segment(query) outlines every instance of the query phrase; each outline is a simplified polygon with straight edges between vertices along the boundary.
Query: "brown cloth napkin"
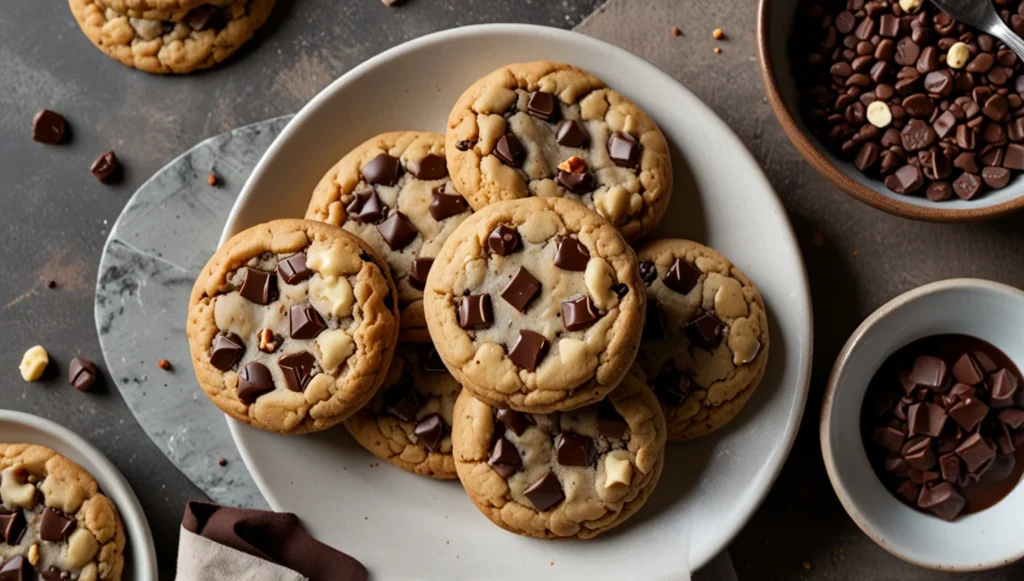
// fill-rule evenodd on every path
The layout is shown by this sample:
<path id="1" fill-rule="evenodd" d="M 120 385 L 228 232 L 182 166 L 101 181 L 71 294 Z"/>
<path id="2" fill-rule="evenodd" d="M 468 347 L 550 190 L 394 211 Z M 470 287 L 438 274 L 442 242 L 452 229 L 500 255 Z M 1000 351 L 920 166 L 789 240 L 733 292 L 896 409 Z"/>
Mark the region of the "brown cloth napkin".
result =
<path id="1" fill-rule="evenodd" d="M 226 507 L 210 503 L 192 501 L 187 504 L 182 523 L 182 534 L 179 548 L 177 581 L 237 581 L 244 580 L 279 581 L 367 581 L 367 571 L 359 561 L 316 540 L 305 532 L 295 514 Z"/>

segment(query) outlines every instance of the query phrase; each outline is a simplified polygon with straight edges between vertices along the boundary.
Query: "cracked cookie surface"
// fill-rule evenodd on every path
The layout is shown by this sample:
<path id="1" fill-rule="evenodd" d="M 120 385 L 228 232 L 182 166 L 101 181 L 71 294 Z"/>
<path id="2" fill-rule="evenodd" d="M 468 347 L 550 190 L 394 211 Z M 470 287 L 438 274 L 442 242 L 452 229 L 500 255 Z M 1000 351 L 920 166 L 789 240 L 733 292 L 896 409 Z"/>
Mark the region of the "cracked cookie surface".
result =
<path id="1" fill-rule="evenodd" d="M 313 221 L 285 219 L 255 226 L 232 237 L 214 254 L 197 279 L 191 295 L 187 331 L 196 376 L 205 393 L 220 409 L 237 419 L 263 429 L 281 433 L 302 433 L 326 429 L 346 419 L 369 401 L 383 382 L 397 342 L 398 318 L 394 287 L 381 257 L 357 237 L 337 227 Z"/>
<path id="2" fill-rule="evenodd" d="M 492 204 L 472 215 L 451 235 L 433 264 L 425 290 L 424 305 L 430 333 L 440 356 L 463 387 L 488 404 L 532 413 L 572 409 L 600 400 L 617 385 L 630 366 L 638 348 L 646 299 L 633 251 L 609 222 L 574 201 L 560 198 L 529 198 Z"/>
<path id="3" fill-rule="evenodd" d="M 769 350 L 769 335 L 764 302 L 754 284 L 723 255 L 701 244 L 687 240 L 670 239 L 654 241 L 638 250 L 641 275 L 646 285 L 648 301 L 646 322 L 637 361 L 648 374 L 649 384 L 663 404 L 670 440 L 686 440 L 713 432 L 733 419 L 744 406 L 758 385 L 766 368 Z"/>
<path id="4" fill-rule="evenodd" d="M 438 133 L 405 131 L 384 133 L 368 140 L 347 154 L 324 175 L 314 191 L 305 217 L 343 227 L 366 241 L 384 257 L 391 270 L 398 292 L 401 316 L 401 340 L 430 342 L 423 313 L 423 287 L 434 258 L 449 235 L 472 211 L 461 195 L 452 188 L 444 155 L 444 137 Z"/>
<path id="5" fill-rule="evenodd" d="M 398 347 L 383 386 L 367 406 L 346 420 L 345 427 L 361 445 L 376 456 L 410 472 L 439 479 L 455 479 L 456 473 L 452 452 L 451 427 L 455 402 L 462 388 L 430 348 L 406 342 Z"/>
<path id="6" fill-rule="evenodd" d="M 647 387 L 639 367 L 633 367 L 616 389 L 602 402 L 571 411 L 548 414 L 530 414 L 492 408 L 464 390 L 455 404 L 452 440 L 458 476 L 476 507 L 495 523 L 510 532 L 541 538 L 591 538 L 621 524 L 643 505 L 657 484 L 663 466 L 666 429 L 661 406 Z"/>
<path id="7" fill-rule="evenodd" d="M 127 66 L 155 74 L 186 74 L 195 70 L 211 67 L 225 60 L 253 36 L 256 30 L 264 24 L 273 8 L 275 0 L 239 0 L 223 6 L 205 5 L 186 12 L 152 12 L 143 17 L 130 16 L 100 3 L 101 0 L 69 0 L 69 5 L 81 29 L 93 44 L 107 55 Z M 196 10 L 203 10 L 197 15 Z"/>
<path id="8" fill-rule="evenodd" d="M 3 506 L 0 512 L 0 559 L 3 572 L 11 578 L 40 579 L 71 579 L 77 581 L 117 581 L 121 579 L 124 563 L 125 531 L 114 503 L 100 492 L 98 484 L 84 469 L 55 451 L 43 446 L 19 443 L 0 443 L 0 496 Z"/>
<path id="9" fill-rule="evenodd" d="M 449 115 L 446 142 L 448 165 L 456 187 L 476 210 L 497 201 L 530 197 L 567 197 L 588 206 L 613 223 L 630 243 L 648 233 L 659 222 L 668 206 L 672 185 L 671 164 L 666 139 L 652 119 L 634 103 L 604 85 L 603 81 L 581 69 L 563 63 L 535 62 L 507 65 L 482 78 L 464 92 Z"/>

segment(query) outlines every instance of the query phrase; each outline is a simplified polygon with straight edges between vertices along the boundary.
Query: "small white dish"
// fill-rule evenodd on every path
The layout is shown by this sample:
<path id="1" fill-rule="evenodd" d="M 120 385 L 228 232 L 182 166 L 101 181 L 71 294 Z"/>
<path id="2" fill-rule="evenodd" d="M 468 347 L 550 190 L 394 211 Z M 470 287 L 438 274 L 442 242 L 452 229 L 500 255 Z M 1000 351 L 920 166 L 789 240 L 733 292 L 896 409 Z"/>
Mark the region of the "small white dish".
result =
<path id="1" fill-rule="evenodd" d="M 1020 368 L 1024 363 L 1024 290 L 981 279 L 953 279 L 924 285 L 901 295 L 879 308 L 857 328 L 840 353 L 831 374 L 821 414 L 820 437 L 826 468 L 834 488 L 848 514 L 864 532 L 890 553 L 912 564 L 937 570 L 963 572 L 990 569 L 1006 565 L 1024 557 L 1024 537 L 1020 533 L 1020 515 L 1024 514 L 1024 486 L 1019 485 L 1004 499 L 991 508 L 947 522 L 906 506 L 884 487 L 871 466 L 861 438 L 860 421 L 861 406 L 870 380 L 882 363 L 896 350 L 918 339 L 939 334 L 965 334 L 985 340 L 1004 352 Z"/>
<path id="2" fill-rule="evenodd" d="M 143 510 L 135 494 L 121 473 L 101 452 L 75 433 L 52 421 L 26 413 L 8 410 L 0 410 L 0 442 L 37 444 L 53 449 L 78 464 L 95 478 L 102 492 L 114 502 L 124 523 L 126 534 L 125 570 L 122 577 L 123 581 L 158 581 L 158 572 L 156 554 L 151 531 Z"/>
<path id="3" fill-rule="evenodd" d="M 361 64 L 330 85 L 297 114 L 253 171 L 225 226 L 222 241 L 247 227 L 276 218 L 303 216 L 311 192 L 325 171 L 353 147 L 381 131 L 408 129 L 444 131 L 449 110 L 466 86 L 503 64 L 536 60 L 564 61 L 586 68 L 638 103 L 658 122 L 673 148 L 674 198 L 654 236 L 695 238 L 720 250 L 757 283 L 768 306 L 772 343 L 766 377 L 742 414 L 726 428 L 705 439 L 669 446 L 662 481 L 641 512 L 617 530 L 587 542 L 552 542 L 519 537 L 496 527 L 477 511 L 457 482 L 434 482 L 399 470 L 361 450 L 342 427 L 305 437 L 282 437 L 230 420 L 233 437 L 258 487 L 274 510 L 296 512 L 313 535 L 363 561 L 377 579 L 524 579 L 604 578 L 612 569 L 620 579 L 681 579 L 719 553 L 744 525 L 770 489 L 793 443 L 806 401 L 812 346 L 809 292 L 801 255 L 784 210 L 756 161 L 724 123 L 695 96 L 654 66 L 622 49 L 576 33 L 538 26 L 501 24 L 464 27 L 428 35 L 400 45 Z"/>

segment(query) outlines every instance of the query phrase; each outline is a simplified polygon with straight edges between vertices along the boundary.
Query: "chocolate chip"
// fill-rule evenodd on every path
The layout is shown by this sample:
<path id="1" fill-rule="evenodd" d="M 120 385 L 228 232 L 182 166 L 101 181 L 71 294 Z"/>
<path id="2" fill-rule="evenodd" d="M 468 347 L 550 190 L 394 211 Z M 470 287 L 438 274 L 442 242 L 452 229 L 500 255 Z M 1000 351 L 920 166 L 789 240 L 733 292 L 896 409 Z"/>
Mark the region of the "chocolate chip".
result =
<path id="1" fill-rule="evenodd" d="M 875 428 L 872 441 L 893 453 L 899 453 L 905 441 L 906 434 L 894 427 L 889 426 Z"/>
<path id="2" fill-rule="evenodd" d="M 525 330 L 520 330 L 516 341 L 509 353 L 509 357 L 516 365 L 529 371 L 534 371 L 541 360 L 547 352 L 549 345 L 547 339 L 542 335 L 533 331 Z"/>
<path id="3" fill-rule="evenodd" d="M 371 184 L 377 184 L 385 186 L 393 186 L 397 182 L 401 165 L 399 159 L 386 153 L 381 153 L 365 164 L 362 168 L 362 174 L 366 183 Z"/>
<path id="4" fill-rule="evenodd" d="M 611 289 L 616 295 L 620 300 L 627 295 L 629 291 L 629 287 L 624 283 L 620 283 L 612 285 Z"/>
<path id="5" fill-rule="evenodd" d="M 590 457 L 592 445 L 592 440 L 588 437 L 571 432 L 562 432 L 557 438 L 555 443 L 556 451 L 556 460 L 559 465 L 568 466 L 586 467 L 590 465 Z"/>
<path id="6" fill-rule="evenodd" d="M 448 176 L 448 172 L 445 157 L 430 153 L 421 159 L 417 167 L 417 171 L 413 173 L 416 178 L 422 180 L 436 180 Z"/>
<path id="7" fill-rule="evenodd" d="M 964 353 L 954 364 L 952 368 L 952 373 L 956 381 L 967 386 L 975 386 L 982 382 L 984 378 L 980 367 L 970 353 Z"/>
<path id="8" fill-rule="evenodd" d="M 510 441 L 503 437 L 499 437 L 496 441 L 494 447 L 488 460 L 488 465 L 506 480 L 521 469 L 522 464 L 520 456 L 514 445 Z"/>
<path id="9" fill-rule="evenodd" d="M 1024 424 L 1024 410 L 1017 408 L 1008 408 L 1000 411 L 998 415 L 999 421 L 1014 429 L 1020 429 Z"/>
<path id="10" fill-rule="evenodd" d="M 43 511 L 39 527 L 39 535 L 41 540 L 50 542 L 59 543 L 66 541 L 75 528 L 77 523 L 75 518 L 66 514 L 61 511 L 51 507 L 47 507 Z"/>
<path id="11" fill-rule="evenodd" d="M 287 284 L 294 285 L 309 278 L 313 275 L 313 271 L 306 265 L 306 254 L 303 252 L 298 252 L 279 262 L 278 267 L 278 273 Z"/>
<path id="12" fill-rule="evenodd" d="M 212 340 L 210 352 L 210 363 L 216 368 L 221 371 L 228 371 L 232 369 L 241 357 L 245 349 L 245 345 L 238 336 L 232 333 L 219 332 Z"/>
<path id="13" fill-rule="evenodd" d="M 650 261 L 639 262 L 639 269 L 641 280 L 648 286 L 656 280 L 658 273 L 655 264 Z"/>
<path id="14" fill-rule="evenodd" d="M 692 387 L 692 382 L 688 376 L 676 371 L 662 371 L 655 379 L 653 387 L 654 391 L 658 398 L 670 405 L 675 406 L 682 405 L 688 396 Z"/>
<path id="15" fill-rule="evenodd" d="M 585 194 L 591 192 L 598 186 L 593 175 L 587 172 L 579 173 L 573 173 L 560 170 L 556 176 L 556 180 L 561 186 L 570 191 L 577 194 Z"/>
<path id="16" fill-rule="evenodd" d="M 353 199 L 346 208 L 346 217 L 361 223 L 376 223 L 386 214 L 387 208 L 382 202 L 376 191 L 370 188 L 354 193 Z"/>
<path id="17" fill-rule="evenodd" d="M 902 498 L 909 503 L 916 503 L 919 494 L 920 486 L 909 480 L 903 480 L 897 488 L 896 493 Z"/>
<path id="18" fill-rule="evenodd" d="M 955 452 L 964 462 L 969 472 L 977 472 L 983 465 L 991 460 L 995 456 L 996 452 L 994 446 L 989 442 L 979 433 L 975 432 L 966 438 L 955 451 Z"/>
<path id="19" fill-rule="evenodd" d="M 440 451 L 440 444 L 446 430 L 446 423 L 440 414 L 434 413 L 423 417 L 417 424 L 414 429 L 414 433 L 421 444 L 432 452 L 436 452 Z"/>
<path id="20" fill-rule="evenodd" d="M 919 189 L 924 184 L 924 178 L 919 168 L 913 165 L 905 165 L 900 168 L 892 175 L 886 178 L 885 183 L 886 187 L 900 194 L 909 194 Z"/>
<path id="21" fill-rule="evenodd" d="M 1024 146 L 1014 143 L 1010 143 L 1007 147 L 1005 157 L 1002 164 L 1006 168 L 1019 171 L 1024 170 Z"/>
<path id="22" fill-rule="evenodd" d="M 274 384 L 270 371 L 263 364 L 256 362 L 250 362 L 239 372 L 237 385 L 238 395 L 239 399 L 247 405 L 251 405 L 262 395 L 274 390 Z"/>
<path id="23" fill-rule="evenodd" d="M 43 109 L 37 113 L 33 119 L 32 130 L 32 137 L 34 141 L 46 144 L 61 144 L 64 140 L 67 125 L 66 120 L 63 116 L 51 110 Z"/>
<path id="24" fill-rule="evenodd" d="M 952 186 L 947 182 L 934 182 L 926 188 L 926 197 L 932 201 L 942 201 L 950 199 L 954 194 Z"/>
<path id="25" fill-rule="evenodd" d="M 501 224 L 494 229 L 489 235 L 487 240 L 488 248 L 497 255 L 506 256 L 516 251 L 520 246 L 521 241 L 518 231 L 508 226 Z"/>
<path id="26" fill-rule="evenodd" d="M 284 377 L 287 388 L 295 392 L 303 392 L 312 378 L 316 373 L 316 360 L 314 356 L 306 351 L 281 356 L 277 361 Z"/>
<path id="27" fill-rule="evenodd" d="M 120 178 L 120 164 L 113 150 L 109 150 L 96 159 L 90 167 L 92 173 L 100 183 L 107 184 L 115 183 Z"/>
<path id="28" fill-rule="evenodd" d="M 565 270 L 576 271 L 585 271 L 588 262 L 590 258 L 590 253 L 586 246 L 576 238 L 566 236 L 559 239 L 554 260 L 554 265 Z"/>
<path id="29" fill-rule="evenodd" d="M 969 397 L 951 406 L 949 414 L 964 430 L 971 431 L 987 416 L 990 407 L 977 398 L 973 397 Z"/>
<path id="30" fill-rule="evenodd" d="M 467 151 L 471 149 L 475 146 L 476 142 L 471 140 L 461 140 L 456 143 L 456 148 L 460 151 Z"/>
<path id="31" fill-rule="evenodd" d="M 919 470 L 930 470 L 935 464 L 937 459 L 933 450 L 931 439 L 927 437 L 919 437 L 910 440 L 905 444 L 901 450 L 901 454 L 906 461 L 913 467 Z"/>
<path id="32" fill-rule="evenodd" d="M 385 409 L 388 414 L 404 422 L 411 422 L 415 420 L 415 417 L 421 406 L 418 396 L 412 386 L 405 384 L 401 384 L 392 387 L 387 390 L 384 397 Z"/>
<path id="33" fill-rule="evenodd" d="M 445 186 L 433 189 L 433 197 L 429 207 L 429 211 L 431 215 L 435 220 L 440 221 L 465 212 L 468 210 L 468 205 L 462 195 L 445 193 Z"/>
<path id="34" fill-rule="evenodd" d="M 632 135 L 622 132 L 615 132 L 609 138 L 607 146 L 610 159 L 618 166 L 629 167 L 635 167 L 639 163 L 641 155 L 641 146 Z"/>
<path id="35" fill-rule="evenodd" d="M 725 324 L 711 313 L 704 313 L 688 323 L 684 328 L 684 332 L 692 344 L 708 349 L 716 348 L 721 342 L 722 338 L 721 334 Z"/>
<path id="36" fill-rule="evenodd" d="M 956 179 L 953 184 L 953 189 L 957 196 L 965 200 L 970 200 L 980 192 L 982 183 L 978 176 L 965 172 Z"/>
<path id="37" fill-rule="evenodd" d="M 558 127 L 556 138 L 558 144 L 566 147 L 581 148 L 585 147 L 589 144 L 590 138 L 585 126 L 580 121 L 574 120 L 563 120 Z"/>
<path id="38" fill-rule="evenodd" d="M 89 390 L 94 384 L 98 375 L 98 371 L 94 362 L 80 357 L 75 357 L 69 362 L 68 371 L 69 382 L 76 390 L 84 392 Z"/>
<path id="39" fill-rule="evenodd" d="M 385 220 L 376 227 L 378 231 L 384 240 L 392 250 L 399 251 L 403 249 L 415 239 L 419 233 L 406 216 L 401 211 L 395 211 Z"/>
<path id="40" fill-rule="evenodd" d="M 565 328 L 570 331 L 577 331 L 585 329 L 601 318 L 589 296 L 584 295 L 565 301 L 561 302 L 561 314 Z"/>
<path id="41" fill-rule="evenodd" d="M 22 556 L 17 555 L 5 562 L 0 568 L 0 581 L 33 581 L 34 577 L 34 570 L 30 563 Z"/>
<path id="42" fill-rule="evenodd" d="M 936 136 L 935 131 L 924 121 L 917 119 L 912 119 L 906 124 L 901 132 L 901 138 L 904 148 L 908 151 L 915 151 L 926 148 L 934 143 Z"/>
<path id="43" fill-rule="evenodd" d="M 409 282 L 412 287 L 419 290 L 423 290 L 425 286 L 428 275 L 434 261 L 434 258 L 415 258 L 410 266 Z"/>
<path id="44" fill-rule="evenodd" d="M 946 453 L 938 459 L 943 480 L 952 483 L 956 483 L 961 472 L 961 460 L 953 453 Z"/>
<path id="45" fill-rule="evenodd" d="M 923 402 L 911 405 L 908 409 L 908 419 L 909 435 L 924 435 L 938 438 L 947 419 L 947 413 L 941 406 L 931 403 Z"/>
<path id="46" fill-rule="evenodd" d="M 666 275 L 663 280 L 664 284 L 673 291 L 683 294 L 689 293 L 694 287 L 702 274 L 700 270 L 692 264 L 680 258 L 675 258 Z"/>
<path id="47" fill-rule="evenodd" d="M 525 156 L 525 150 L 517 137 L 511 133 L 507 133 L 498 139 L 494 151 L 494 155 L 505 165 L 518 168 L 522 163 Z"/>
<path id="48" fill-rule="evenodd" d="M 26 520 L 21 509 L 15 509 L 11 512 L 6 509 L 0 509 L 0 531 L 4 542 L 8 545 L 15 546 L 19 545 L 26 529 Z"/>
<path id="49" fill-rule="evenodd" d="M 528 305 L 541 291 L 541 283 L 534 277 L 523 267 L 519 267 L 515 272 L 510 280 L 501 292 L 501 297 L 520 312 L 525 312 Z"/>
<path id="50" fill-rule="evenodd" d="M 527 108 L 528 114 L 544 121 L 551 122 L 555 121 L 559 116 L 560 111 L 557 101 L 552 93 L 538 91 L 531 93 L 528 101 Z"/>
<path id="51" fill-rule="evenodd" d="M 918 507 L 929 511 L 941 518 L 948 521 L 953 521 L 960 513 L 966 504 L 964 497 L 957 492 L 953 485 L 947 482 L 943 482 L 934 485 L 922 487 L 917 503 Z"/>
<path id="52" fill-rule="evenodd" d="M 487 293 L 480 295 L 470 295 L 463 297 L 459 307 L 459 324 L 462 329 L 479 329 L 489 327 L 493 321 L 491 298 Z"/>
<path id="53" fill-rule="evenodd" d="M 902 105 L 907 114 L 913 117 L 922 118 L 927 118 L 931 116 L 934 110 L 935 105 L 933 101 L 926 95 L 918 93 L 907 97 L 903 100 Z"/>
<path id="54" fill-rule="evenodd" d="M 645 320 L 642 335 L 642 340 L 665 340 L 666 334 L 662 318 L 662 310 L 659 304 L 649 298 L 645 313 Z"/>
<path id="55" fill-rule="evenodd" d="M 1012 406 L 1014 403 L 1014 395 L 1018 387 L 1018 380 L 1008 369 L 1000 369 L 989 376 L 990 404 L 991 408 L 1003 408 Z"/>
<path id="56" fill-rule="evenodd" d="M 289 325 L 291 338 L 300 340 L 316 338 L 327 326 L 320 314 L 310 303 L 296 305 L 291 305 L 289 309 Z"/>
<path id="57" fill-rule="evenodd" d="M 499 408 L 496 413 L 496 418 L 509 429 L 513 431 L 517 436 L 521 436 L 524 432 L 531 424 L 528 416 L 524 413 L 509 409 Z"/>
<path id="58" fill-rule="evenodd" d="M 910 378 L 916 385 L 930 388 L 936 390 L 943 385 L 946 376 L 947 370 L 946 364 L 943 360 L 933 356 L 923 355 L 916 358 L 911 373 Z"/>
<path id="59" fill-rule="evenodd" d="M 556 476 L 553 472 L 549 471 L 539 480 L 524 491 L 524 494 L 538 511 L 544 512 L 560 503 L 564 499 L 564 495 L 561 484 Z"/>
<path id="60" fill-rule="evenodd" d="M 189 11 L 185 16 L 183 20 L 193 31 L 200 32 L 207 30 L 218 30 L 224 28 L 227 24 L 227 17 L 221 8 L 207 4 L 203 4 Z"/>
<path id="61" fill-rule="evenodd" d="M 613 405 L 607 399 L 602 401 L 598 406 L 597 425 L 597 430 L 598 434 L 607 438 L 621 439 L 625 435 L 628 425 Z"/>
<path id="62" fill-rule="evenodd" d="M 1007 186 L 1011 177 L 1011 173 L 1008 169 L 1000 167 L 984 167 L 981 174 L 982 179 L 986 185 L 993 189 L 1000 189 Z"/>

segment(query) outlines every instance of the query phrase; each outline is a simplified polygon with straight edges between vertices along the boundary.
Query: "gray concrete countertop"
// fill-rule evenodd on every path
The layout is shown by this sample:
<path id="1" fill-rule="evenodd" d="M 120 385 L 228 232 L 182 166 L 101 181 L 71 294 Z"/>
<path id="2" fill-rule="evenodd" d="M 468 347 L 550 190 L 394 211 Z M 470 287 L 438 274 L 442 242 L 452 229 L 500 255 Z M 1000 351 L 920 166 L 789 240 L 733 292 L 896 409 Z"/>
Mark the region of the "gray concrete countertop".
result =
<path id="1" fill-rule="evenodd" d="M 161 568 L 170 579 L 184 501 L 202 495 L 166 460 L 140 429 L 113 388 L 82 395 L 66 385 L 64 364 L 75 354 L 101 361 L 92 308 L 97 264 L 109 227 L 134 189 L 169 160 L 204 138 L 256 121 L 296 111 L 323 86 L 358 63 L 391 46 L 432 31 L 469 23 L 512 21 L 571 27 L 585 18 L 580 30 L 631 49 L 674 75 L 721 115 L 759 159 L 786 205 L 804 250 L 814 296 L 816 353 L 811 395 L 801 434 L 784 471 L 762 508 L 730 548 L 740 579 L 921 580 L 951 577 L 904 565 L 869 541 L 843 512 L 825 477 L 817 439 L 818 407 L 833 357 L 860 320 L 888 299 L 922 283 L 955 276 L 978 276 L 1024 286 L 1022 215 L 984 224 L 955 226 L 915 223 L 882 214 L 843 195 L 807 166 L 783 136 L 764 97 L 754 52 L 754 0 L 612 0 L 594 12 L 600 0 L 411 0 L 400 9 L 388 9 L 375 0 L 282 0 L 265 29 L 226 66 L 182 79 L 150 76 L 125 69 L 96 51 L 81 34 L 64 1 L 0 0 L 0 247 L 4 268 L 0 291 L 0 330 L 7 341 L 0 364 L 8 374 L 0 405 L 55 419 L 96 444 L 125 474 L 144 504 L 157 543 Z M 72 127 L 72 142 L 59 148 L 30 141 L 31 117 L 43 106 L 66 114 Z M 14 371 L 25 348 L 43 343 L 56 361 L 41 384 L 24 384 Z M 124 182 L 114 187 L 99 185 L 87 170 L 97 155 L 113 147 L 127 166 Z M 1024 564 L 961 578 L 1004 580 L 1024 578 Z M 725 29 L 722 55 L 713 54 L 712 28 Z M 680 37 L 669 35 L 672 24 L 683 30 Z"/>

